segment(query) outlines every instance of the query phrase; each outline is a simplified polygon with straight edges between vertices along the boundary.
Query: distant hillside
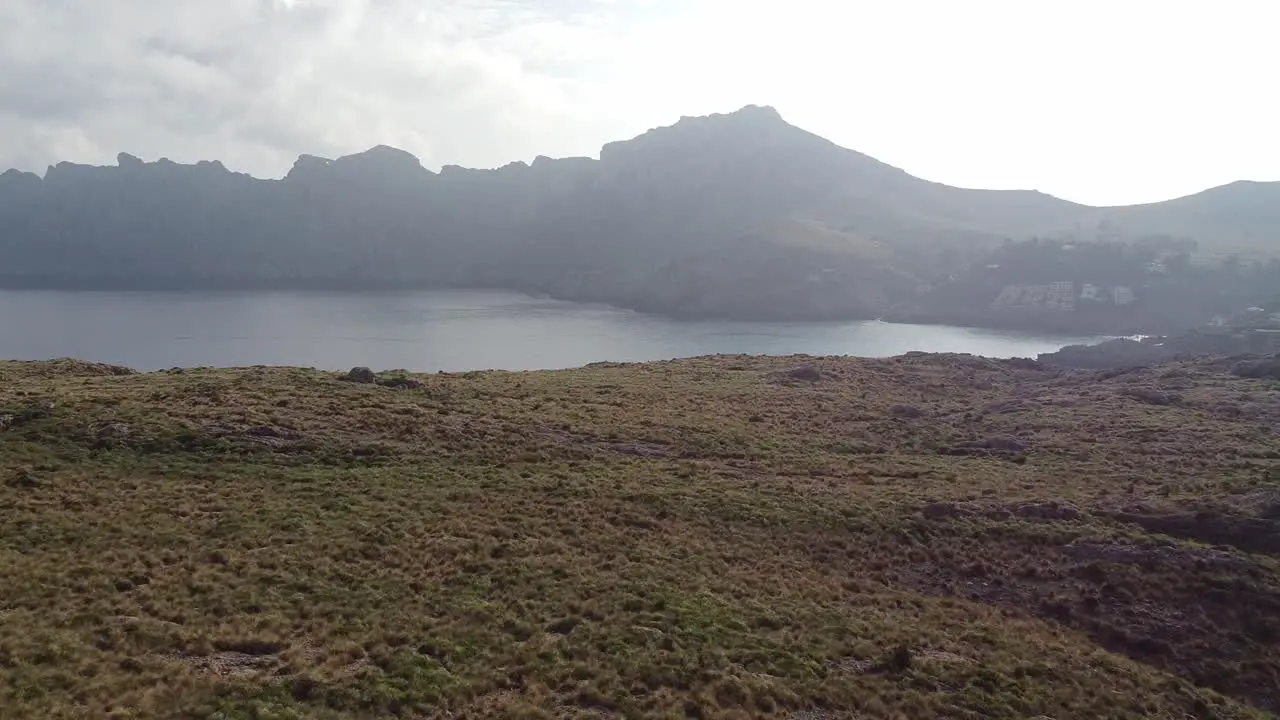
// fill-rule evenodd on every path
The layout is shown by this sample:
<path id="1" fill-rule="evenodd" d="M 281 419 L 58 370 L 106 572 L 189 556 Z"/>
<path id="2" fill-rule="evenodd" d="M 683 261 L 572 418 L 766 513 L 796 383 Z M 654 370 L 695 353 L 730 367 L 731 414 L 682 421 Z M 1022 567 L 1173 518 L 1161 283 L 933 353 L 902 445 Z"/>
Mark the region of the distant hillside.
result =
<path id="1" fill-rule="evenodd" d="M 1192 195 L 1163 202 L 1105 209 L 1102 217 L 1121 231 L 1128 228 L 1147 234 L 1166 234 L 1197 239 L 1208 248 L 1223 251 L 1252 252 L 1274 256 L 1280 253 L 1280 182 L 1261 182 L 1239 181 Z"/>
<path id="2" fill-rule="evenodd" d="M 11 286 L 112 287 L 502 287 L 572 299 L 601 301 L 668 314 L 763 318 L 852 318 L 877 316 L 909 299 L 926 279 L 1003 240 L 1033 236 L 1123 239 L 1153 234 L 1192 235 L 1203 247 L 1276 249 L 1280 184 L 1238 184 L 1165 203 L 1127 208 L 1089 208 L 1031 191 L 964 190 L 926 181 L 785 123 L 773 108 L 750 106 L 734 113 L 690 118 L 602 148 L 600 159 L 543 157 L 493 170 L 470 170 L 452 166 L 430 173 L 409 153 L 383 146 L 335 160 L 303 155 L 284 179 L 264 180 L 232 172 L 216 161 L 183 166 L 163 159 L 150 164 L 123 153 L 116 168 L 57 163 L 43 176 L 12 171 L 0 175 L 0 283 Z"/>

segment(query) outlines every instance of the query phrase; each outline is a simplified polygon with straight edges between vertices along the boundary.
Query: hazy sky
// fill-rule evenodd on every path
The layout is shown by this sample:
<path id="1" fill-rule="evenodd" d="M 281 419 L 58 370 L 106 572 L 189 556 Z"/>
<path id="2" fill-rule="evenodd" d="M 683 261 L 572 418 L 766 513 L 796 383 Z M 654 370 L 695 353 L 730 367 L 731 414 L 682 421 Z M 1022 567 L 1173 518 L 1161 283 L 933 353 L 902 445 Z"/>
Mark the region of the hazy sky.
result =
<path id="1" fill-rule="evenodd" d="M 555 0 L 0 0 L 0 166 L 39 171 L 57 159 L 110 164 L 121 149 L 148 159 L 222 159 L 229 167 L 263 176 L 281 176 L 300 152 L 336 156 L 384 143 L 408 149 L 432 169 L 444 164 L 490 167 L 538 155 L 595 155 L 601 144 L 688 116 L 728 111 L 747 104 L 775 105 L 788 121 L 926 178 L 961 186 L 1037 189 L 1084 203 L 1113 204 L 1165 199 L 1238 179 L 1280 180 L 1280 100 L 1275 89 L 1280 62 L 1280 2 L 1272 0 Z"/>

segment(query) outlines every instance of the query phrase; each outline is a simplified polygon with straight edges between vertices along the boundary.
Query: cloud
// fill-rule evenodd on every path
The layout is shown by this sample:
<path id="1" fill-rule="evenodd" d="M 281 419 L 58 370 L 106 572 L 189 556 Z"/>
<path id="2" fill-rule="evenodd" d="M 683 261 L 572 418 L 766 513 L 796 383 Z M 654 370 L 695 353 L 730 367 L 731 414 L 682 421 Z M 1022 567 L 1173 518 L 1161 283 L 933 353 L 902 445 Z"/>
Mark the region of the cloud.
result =
<path id="1" fill-rule="evenodd" d="M 527 156 L 531 147 L 576 147 L 590 115 L 577 112 L 583 92 L 579 71 L 606 49 L 610 6 L 589 0 L 530 2 L 459 0 L 425 3 L 405 0 L 165 0 L 6 0 L 0 10 L 0 166 L 37 170 L 54 161 L 109 162 L 121 149 L 150 159 L 163 155 L 182 162 L 217 157 L 235 169 L 280 176 L 299 153 L 338 155 L 384 143 L 415 151 L 427 166 L 450 162 L 489 167 Z"/>
<path id="2" fill-rule="evenodd" d="M 534 156 L 594 154 L 602 145 L 690 115 L 729 111 L 747 104 L 774 104 L 790 122 L 932 180 L 975 187 L 1034 188 L 1084 202 L 1116 203 L 1163 199 L 1238 179 L 1276 180 L 1280 145 L 1272 141 L 1280 110 L 1269 89 L 1280 52 L 1272 37 L 1280 12 L 1274 0 L 1222 0 L 1215 4 L 1100 0 L 894 0 L 262 0 L 0 0 L 0 165 L 38 171 L 58 160 L 110 163 L 118 151 L 184 162 L 219 158 L 229 167 L 265 176 L 281 176 L 299 153 L 339 156 L 383 143 L 413 151 L 428 168 L 446 164 L 491 167 Z"/>

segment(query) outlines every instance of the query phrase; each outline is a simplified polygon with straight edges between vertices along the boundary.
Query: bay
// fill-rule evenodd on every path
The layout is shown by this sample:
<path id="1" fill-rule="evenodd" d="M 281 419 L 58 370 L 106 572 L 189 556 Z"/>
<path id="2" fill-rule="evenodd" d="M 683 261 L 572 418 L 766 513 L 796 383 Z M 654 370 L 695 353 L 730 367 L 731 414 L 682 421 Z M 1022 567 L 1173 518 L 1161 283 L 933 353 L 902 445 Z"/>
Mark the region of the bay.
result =
<path id="1" fill-rule="evenodd" d="M 678 320 L 608 307 L 534 298 L 504 291 L 434 291 L 370 293 L 327 292 L 137 292 L 0 290 L 0 359 L 44 359 L 67 357 L 125 365 L 141 370 L 204 366 L 287 365 L 339 370 L 355 366 L 423 372 L 492 369 L 525 370 L 574 367 L 600 361 L 635 362 L 714 354 L 797 354 L 884 357 L 912 351 L 972 353 L 991 357 L 1031 357 L 1070 344 L 1099 341 L 1103 338 L 1050 336 L 943 326 L 860 322 L 784 323 Z"/>

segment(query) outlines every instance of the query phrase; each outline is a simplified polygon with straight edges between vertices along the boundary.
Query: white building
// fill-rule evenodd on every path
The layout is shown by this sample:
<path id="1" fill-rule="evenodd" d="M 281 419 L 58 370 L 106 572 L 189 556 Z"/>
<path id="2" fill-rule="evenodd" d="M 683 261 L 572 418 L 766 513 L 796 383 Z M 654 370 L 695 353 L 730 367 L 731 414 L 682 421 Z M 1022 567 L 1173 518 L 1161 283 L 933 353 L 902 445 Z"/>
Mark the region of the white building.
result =
<path id="1" fill-rule="evenodd" d="M 1074 310 L 1075 302 L 1074 283 L 1070 281 L 1051 282 L 1048 286 L 1045 304 L 1049 307 L 1061 310 L 1070 311 Z"/>

